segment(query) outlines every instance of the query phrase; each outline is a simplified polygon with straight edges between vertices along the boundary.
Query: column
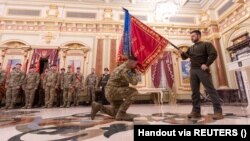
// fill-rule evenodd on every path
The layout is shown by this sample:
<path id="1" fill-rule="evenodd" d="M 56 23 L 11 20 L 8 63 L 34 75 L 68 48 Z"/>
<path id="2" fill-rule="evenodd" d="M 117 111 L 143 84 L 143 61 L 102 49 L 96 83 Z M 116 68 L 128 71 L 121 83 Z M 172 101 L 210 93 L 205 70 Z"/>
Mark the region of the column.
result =
<path id="1" fill-rule="evenodd" d="M 216 58 L 215 64 L 218 76 L 218 83 L 219 87 L 228 87 L 227 77 L 226 76 L 225 65 L 223 60 L 222 51 L 220 43 L 220 38 L 216 37 L 213 39 L 212 40 L 213 44 L 217 51 L 218 55 L 217 60 Z"/>
<path id="2" fill-rule="evenodd" d="M 110 48 L 110 68 L 109 66 L 110 72 L 112 72 L 117 65 L 116 60 L 116 51 L 117 53 L 116 46 L 116 39 L 111 39 L 111 41 L 110 45 L 111 43 Z"/>
<path id="3" fill-rule="evenodd" d="M 96 60 L 96 73 L 99 75 L 103 74 L 102 73 L 103 66 L 102 65 L 103 53 L 104 39 L 97 39 L 97 45 Z"/>

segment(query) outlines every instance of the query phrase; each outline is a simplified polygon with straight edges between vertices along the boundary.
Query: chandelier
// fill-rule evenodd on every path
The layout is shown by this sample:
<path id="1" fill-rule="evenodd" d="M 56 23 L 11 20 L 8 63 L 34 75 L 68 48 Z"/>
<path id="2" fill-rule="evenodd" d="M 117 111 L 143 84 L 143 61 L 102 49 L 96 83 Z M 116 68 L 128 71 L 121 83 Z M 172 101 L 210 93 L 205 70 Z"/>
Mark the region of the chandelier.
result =
<path id="1" fill-rule="evenodd" d="M 175 15 L 178 10 L 188 1 L 186 0 L 157 0 L 156 5 L 155 3 L 155 8 L 154 12 L 155 16 L 155 20 L 159 22 L 164 22 L 168 21 L 171 16 Z"/>

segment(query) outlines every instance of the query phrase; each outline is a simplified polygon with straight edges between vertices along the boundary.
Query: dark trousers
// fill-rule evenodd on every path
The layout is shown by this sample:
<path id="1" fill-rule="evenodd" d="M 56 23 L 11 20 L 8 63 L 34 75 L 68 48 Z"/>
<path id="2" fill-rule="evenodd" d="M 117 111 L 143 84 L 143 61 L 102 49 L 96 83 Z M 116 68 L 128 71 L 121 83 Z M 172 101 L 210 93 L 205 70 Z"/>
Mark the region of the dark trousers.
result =
<path id="1" fill-rule="evenodd" d="M 212 82 L 212 78 L 210 73 L 207 72 L 200 69 L 193 69 L 193 67 L 190 71 L 190 81 L 192 92 L 192 101 L 193 107 L 192 111 L 195 112 L 200 112 L 201 110 L 200 105 L 201 107 L 201 99 L 200 94 L 201 96 L 200 89 L 200 84 L 201 82 L 204 86 L 206 90 L 210 97 L 213 104 L 214 112 L 217 112 L 222 113 L 222 109 L 221 107 L 219 95 L 217 93 Z"/>
<path id="2" fill-rule="evenodd" d="M 55 92 L 57 92 L 57 102 L 56 103 L 57 107 L 61 107 L 59 106 L 63 105 L 63 90 L 61 89 L 59 89 Z"/>
<path id="3" fill-rule="evenodd" d="M 109 103 L 106 98 L 105 95 L 105 87 L 102 87 L 101 96 L 101 100 L 103 105 L 109 105 Z"/>

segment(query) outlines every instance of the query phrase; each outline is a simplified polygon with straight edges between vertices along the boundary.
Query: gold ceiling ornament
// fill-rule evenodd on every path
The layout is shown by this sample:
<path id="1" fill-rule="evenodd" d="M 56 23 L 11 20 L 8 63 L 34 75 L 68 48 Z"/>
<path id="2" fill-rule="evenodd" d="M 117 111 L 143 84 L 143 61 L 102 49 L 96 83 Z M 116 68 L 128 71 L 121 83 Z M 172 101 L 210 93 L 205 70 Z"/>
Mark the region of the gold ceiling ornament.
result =
<path id="1" fill-rule="evenodd" d="M 54 39 L 55 39 L 55 35 L 52 34 L 54 33 L 48 32 L 44 35 L 43 35 L 42 39 L 44 39 L 47 44 L 50 44 L 53 38 Z"/>
<path id="2" fill-rule="evenodd" d="M 57 18 L 59 14 L 58 6 L 54 4 L 51 4 L 49 7 L 49 8 L 46 12 L 48 18 Z"/>
<path id="3" fill-rule="evenodd" d="M 200 19 L 199 19 L 201 23 L 202 24 L 208 25 L 206 24 L 208 24 L 210 20 L 210 16 L 209 15 L 206 11 L 202 11 L 201 16 L 200 14 Z"/>
<path id="4" fill-rule="evenodd" d="M 105 8 L 104 10 L 103 19 L 106 20 L 112 20 L 113 18 L 113 12 L 111 8 Z"/>

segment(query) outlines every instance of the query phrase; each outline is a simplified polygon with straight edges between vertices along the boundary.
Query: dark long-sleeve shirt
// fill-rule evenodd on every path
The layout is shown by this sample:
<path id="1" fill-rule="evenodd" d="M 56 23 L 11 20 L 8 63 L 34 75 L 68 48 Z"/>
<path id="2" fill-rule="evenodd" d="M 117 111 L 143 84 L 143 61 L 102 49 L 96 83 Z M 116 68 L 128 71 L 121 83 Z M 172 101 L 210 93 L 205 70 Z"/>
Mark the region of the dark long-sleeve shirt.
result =
<path id="1" fill-rule="evenodd" d="M 207 64 L 205 65 L 209 66 L 214 62 L 217 57 L 217 52 L 212 43 L 206 42 L 201 42 L 203 41 L 196 43 L 192 46 L 190 47 L 186 53 L 190 56 L 191 60 L 191 68 L 200 68 L 202 64 Z M 188 58 L 188 57 L 183 54 L 181 54 L 182 59 L 184 60 Z"/>

